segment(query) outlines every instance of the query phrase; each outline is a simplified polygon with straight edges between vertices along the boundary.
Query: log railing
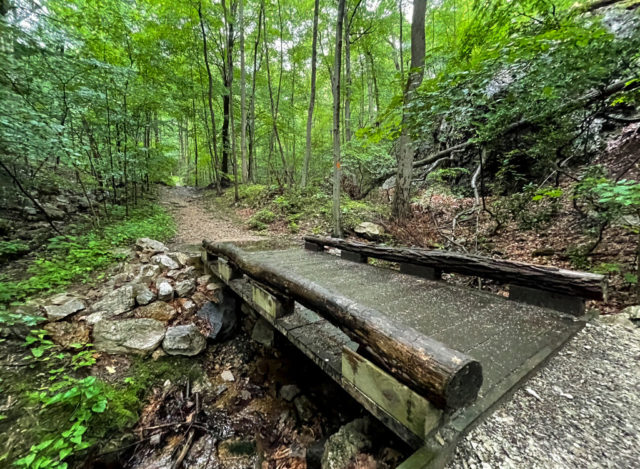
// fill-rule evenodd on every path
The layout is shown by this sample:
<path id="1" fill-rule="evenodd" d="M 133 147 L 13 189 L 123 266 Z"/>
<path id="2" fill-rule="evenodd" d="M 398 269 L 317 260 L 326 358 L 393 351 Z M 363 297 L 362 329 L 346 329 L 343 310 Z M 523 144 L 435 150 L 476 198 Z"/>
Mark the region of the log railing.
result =
<path id="1" fill-rule="evenodd" d="M 601 300 L 606 298 L 606 281 L 605 276 L 586 272 L 580 272 L 545 266 L 438 250 L 431 250 L 420 248 L 402 248 L 348 241 L 342 239 L 307 236 L 304 242 L 309 246 L 331 247 L 359 255 L 365 258 L 370 257 L 388 261 L 432 268 L 442 271 L 486 278 L 510 284 L 586 299 Z"/>
<path id="2" fill-rule="evenodd" d="M 287 269 L 252 259 L 248 254 L 232 244 L 203 242 L 203 247 L 209 255 L 223 258 L 238 271 L 313 310 L 327 319 L 368 351 L 375 362 L 395 377 L 426 397 L 437 407 L 449 409 L 460 408 L 474 401 L 482 383 L 482 371 L 480 363 L 474 359 L 418 332 L 373 309 L 361 305 L 345 297 L 330 291 L 315 283 L 294 274 Z"/>

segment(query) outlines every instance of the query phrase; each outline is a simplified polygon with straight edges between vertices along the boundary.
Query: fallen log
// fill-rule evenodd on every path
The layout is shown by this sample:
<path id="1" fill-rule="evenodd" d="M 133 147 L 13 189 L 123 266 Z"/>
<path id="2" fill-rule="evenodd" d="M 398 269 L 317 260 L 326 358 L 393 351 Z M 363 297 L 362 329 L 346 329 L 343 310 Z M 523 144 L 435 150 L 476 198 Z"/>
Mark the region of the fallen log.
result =
<path id="1" fill-rule="evenodd" d="M 365 307 L 347 298 L 330 291 L 315 283 L 293 274 L 285 269 L 272 266 L 265 262 L 250 260 L 242 250 L 231 244 L 203 242 L 203 246 L 209 254 L 223 257 L 246 275 L 288 296 L 321 315 L 345 332 L 350 338 L 366 348 L 376 363 L 417 392 L 422 394 L 438 407 L 449 409 L 460 408 L 474 401 L 482 383 L 482 369 L 480 363 L 472 358 L 393 320 L 389 317 L 373 309 Z"/>
<path id="2" fill-rule="evenodd" d="M 445 271 L 491 279 L 502 282 L 588 299 L 601 300 L 606 297 L 606 280 L 603 275 L 567 270 L 554 267 L 538 265 L 446 251 L 417 248 L 400 248 L 349 241 L 341 239 L 306 236 L 304 241 L 317 245 L 332 247 L 370 257 L 389 261 L 430 267 Z"/>

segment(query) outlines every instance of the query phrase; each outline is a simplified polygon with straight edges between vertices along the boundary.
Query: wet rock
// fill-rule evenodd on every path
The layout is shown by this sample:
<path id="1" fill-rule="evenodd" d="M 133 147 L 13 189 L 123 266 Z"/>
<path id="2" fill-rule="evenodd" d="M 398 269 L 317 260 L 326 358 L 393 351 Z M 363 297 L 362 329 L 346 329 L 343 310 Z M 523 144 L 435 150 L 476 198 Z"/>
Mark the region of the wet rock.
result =
<path id="1" fill-rule="evenodd" d="M 136 294 L 136 300 L 137 304 L 143 306 L 148 304 L 155 300 L 156 294 L 149 289 L 149 288 L 145 286 Z"/>
<path id="2" fill-rule="evenodd" d="M 167 254 L 178 263 L 183 266 L 195 266 L 199 264 L 200 260 L 200 253 L 196 252 L 190 253 L 192 252 L 179 252 L 172 252 Z"/>
<path id="3" fill-rule="evenodd" d="M 139 238 L 136 242 L 135 246 L 137 250 L 153 253 L 154 254 L 159 253 L 166 252 L 168 249 L 164 244 L 156 240 L 148 238 Z"/>
<path id="4" fill-rule="evenodd" d="M 169 327 L 162 344 L 163 350 L 170 355 L 176 355 L 195 356 L 202 352 L 206 347 L 206 339 L 194 324 Z"/>
<path id="5" fill-rule="evenodd" d="M 322 469 L 341 469 L 347 467 L 351 461 L 355 459 L 358 454 L 371 448 L 372 444 L 366 433 L 369 423 L 367 419 L 361 418 L 348 423 L 342 427 L 334 435 L 330 436 L 325 446 L 321 465 Z"/>
<path id="6" fill-rule="evenodd" d="M 180 281 L 176 283 L 175 288 L 176 295 L 180 297 L 185 297 L 190 295 L 195 290 L 196 286 L 194 281 L 188 279 L 186 280 Z"/>
<path id="7" fill-rule="evenodd" d="M 204 275 L 197 278 L 197 284 L 198 286 L 207 285 L 209 282 L 210 284 L 211 275 L 207 274 L 208 275 Z"/>
<path id="8" fill-rule="evenodd" d="M 44 307 L 46 313 L 48 318 L 53 321 L 57 321 L 60 320 L 85 309 L 86 305 L 85 305 L 84 301 L 78 298 L 73 298 L 60 305 L 49 305 Z"/>
<path id="9" fill-rule="evenodd" d="M 226 295 L 221 303 L 206 302 L 197 313 L 197 316 L 203 319 L 208 326 L 209 332 L 207 337 L 210 339 L 221 341 L 231 336 L 237 324 L 236 301 L 232 296 Z"/>
<path id="10" fill-rule="evenodd" d="M 378 240 L 384 235 L 385 231 L 383 227 L 374 223 L 368 222 L 364 222 L 357 225 L 354 229 L 355 233 L 364 238 L 372 240 Z"/>
<path id="11" fill-rule="evenodd" d="M 316 414 L 317 410 L 315 406 L 308 397 L 304 395 L 300 395 L 294 399 L 294 404 L 298 416 L 301 421 L 306 422 L 311 421 Z"/>
<path id="12" fill-rule="evenodd" d="M 148 318 L 167 323 L 176 317 L 177 313 L 174 307 L 167 303 L 162 301 L 156 301 L 148 305 L 137 308 L 134 312 L 134 316 L 138 318 Z"/>
<path id="13" fill-rule="evenodd" d="M 162 301 L 168 301 L 172 299 L 174 292 L 173 288 L 169 282 L 165 279 L 159 279 L 156 283 L 158 294 L 158 299 Z"/>
<path id="14" fill-rule="evenodd" d="M 137 319 L 129 319 L 117 321 L 104 320 L 95 324 L 93 332 L 95 350 L 111 353 L 130 353 L 144 355 L 148 355 L 160 345 L 165 335 L 165 327 L 163 323 L 154 319 L 142 318 Z"/>
<path id="15" fill-rule="evenodd" d="M 252 339 L 257 342 L 267 347 L 272 347 L 274 340 L 274 330 L 272 326 L 267 321 L 262 318 L 260 318 L 256 323 L 253 328 L 252 333 Z"/>
<path id="16" fill-rule="evenodd" d="M 135 301 L 133 293 L 133 289 L 131 285 L 125 285 L 109 293 L 99 301 L 93 304 L 91 309 L 95 312 L 99 311 L 104 313 L 104 317 L 111 317 L 128 311 L 135 306 Z"/>
<path id="17" fill-rule="evenodd" d="M 181 312 L 187 315 L 191 315 L 196 313 L 197 309 L 197 305 L 191 299 L 187 298 L 178 298 L 177 303 L 178 307 Z"/>
<path id="18" fill-rule="evenodd" d="M 307 469 L 321 469 L 322 459 L 327 439 L 324 438 L 313 443 L 307 448 L 306 457 Z"/>
<path id="19" fill-rule="evenodd" d="M 49 334 L 54 343 L 64 348 L 68 348 L 72 344 L 87 344 L 89 341 L 89 329 L 87 325 L 79 322 L 55 322 L 44 325 L 44 328 Z"/>
<path id="20" fill-rule="evenodd" d="M 280 390 L 280 397 L 286 401 L 291 402 L 295 397 L 299 395 L 301 391 L 300 391 L 299 387 L 294 384 L 284 385 Z"/>
<path id="21" fill-rule="evenodd" d="M 161 272 L 160 266 L 153 264 L 146 264 L 142 265 L 139 272 L 133 281 L 137 283 L 148 284 L 154 280 Z"/>
<path id="22" fill-rule="evenodd" d="M 183 467 L 191 469 L 208 469 L 216 467 L 221 467 L 217 456 L 216 445 L 216 440 L 214 436 L 210 435 L 204 435 L 195 441 L 184 461 Z"/>
<path id="23" fill-rule="evenodd" d="M 151 257 L 151 262 L 156 265 L 160 266 L 163 270 L 172 270 L 179 269 L 180 265 L 172 258 L 165 254 L 157 254 Z"/>
<path id="24" fill-rule="evenodd" d="M 224 381 L 231 382 L 235 381 L 235 378 L 232 372 L 228 370 L 226 370 L 221 373 L 221 377 Z"/>

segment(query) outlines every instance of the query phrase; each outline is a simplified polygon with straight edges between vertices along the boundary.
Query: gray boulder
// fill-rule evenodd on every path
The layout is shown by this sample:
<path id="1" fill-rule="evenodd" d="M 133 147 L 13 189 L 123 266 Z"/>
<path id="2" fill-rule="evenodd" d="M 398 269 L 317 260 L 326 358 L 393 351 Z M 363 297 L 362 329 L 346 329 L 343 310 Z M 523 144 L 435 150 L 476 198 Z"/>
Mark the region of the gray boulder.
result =
<path id="1" fill-rule="evenodd" d="M 253 328 L 252 333 L 252 339 L 257 342 L 267 347 L 272 347 L 274 339 L 274 330 L 272 326 L 267 321 L 260 317 L 256 323 Z"/>
<path id="2" fill-rule="evenodd" d="M 347 467 L 355 458 L 361 452 L 371 449 L 372 445 L 371 441 L 366 435 L 369 422 L 366 418 L 360 418 L 348 423 L 340 428 L 338 432 L 329 437 L 324 449 L 324 453 L 322 459 L 322 469 L 341 469 Z"/>
<path id="3" fill-rule="evenodd" d="M 176 295 L 179 297 L 184 297 L 188 296 L 195 291 L 196 286 L 194 281 L 190 279 L 186 279 L 176 283 L 175 288 Z"/>
<path id="4" fill-rule="evenodd" d="M 156 285 L 158 292 L 158 299 L 162 301 L 168 301 L 172 299 L 174 292 L 173 288 L 169 282 L 165 279 L 158 279 Z"/>
<path id="5" fill-rule="evenodd" d="M 297 385 L 293 384 L 283 385 L 280 391 L 280 397 L 286 401 L 291 402 L 294 398 L 300 394 L 300 389 Z"/>
<path id="6" fill-rule="evenodd" d="M 53 305 L 45 306 L 44 308 L 48 318 L 53 321 L 56 321 L 64 318 L 82 310 L 86 307 L 85 302 L 78 298 L 73 298 L 60 305 Z"/>
<path id="7" fill-rule="evenodd" d="M 165 270 L 175 270 L 180 268 L 180 265 L 172 258 L 165 254 L 157 254 L 151 257 L 151 262 L 159 266 Z"/>
<path id="8" fill-rule="evenodd" d="M 226 295 L 220 303 L 206 302 L 196 315 L 205 321 L 209 330 L 208 339 L 223 340 L 229 337 L 235 328 L 238 320 L 236 310 L 236 300 L 230 295 Z"/>
<path id="9" fill-rule="evenodd" d="M 166 252 L 168 249 L 164 244 L 156 240 L 148 238 L 140 238 L 135 242 L 136 249 L 141 251 L 153 253 L 157 253 Z"/>
<path id="10" fill-rule="evenodd" d="M 383 227 L 374 223 L 368 222 L 362 222 L 354 228 L 355 233 L 364 238 L 371 240 L 378 240 L 384 235 L 385 231 Z"/>
<path id="11" fill-rule="evenodd" d="M 111 317 L 128 311 L 135 306 L 135 300 L 132 285 L 125 285 L 109 293 L 100 300 L 92 305 L 92 311 L 96 312 L 99 311 L 104 313 L 104 317 Z"/>
<path id="12" fill-rule="evenodd" d="M 117 321 L 104 320 L 95 324 L 93 332 L 93 342 L 96 350 L 108 353 L 129 353 L 143 355 L 148 355 L 160 345 L 165 335 L 165 327 L 163 323 L 154 319 L 142 318 L 140 319 L 129 319 Z"/>
<path id="13" fill-rule="evenodd" d="M 195 356 L 202 352 L 206 346 L 206 339 L 194 324 L 184 325 L 169 327 L 163 340 L 162 347 L 165 352 L 170 355 L 176 355 Z"/>
<path id="14" fill-rule="evenodd" d="M 136 276 L 133 281 L 137 283 L 147 284 L 154 280 L 161 272 L 161 268 L 157 265 L 153 264 L 143 264 L 139 272 Z"/>

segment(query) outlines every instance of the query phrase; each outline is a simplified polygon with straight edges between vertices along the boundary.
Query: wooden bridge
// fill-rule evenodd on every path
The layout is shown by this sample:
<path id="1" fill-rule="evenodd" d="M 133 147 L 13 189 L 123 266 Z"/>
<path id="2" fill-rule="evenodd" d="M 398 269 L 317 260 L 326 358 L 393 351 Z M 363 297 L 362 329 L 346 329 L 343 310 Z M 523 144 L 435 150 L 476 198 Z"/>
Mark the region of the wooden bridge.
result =
<path id="1" fill-rule="evenodd" d="M 401 465 L 402 469 L 443 467 L 452 452 L 457 441 L 580 329 L 586 322 L 584 303 L 586 299 L 602 299 L 606 293 L 603 276 L 548 267 L 431 250 L 377 246 L 329 238 L 306 237 L 304 249 L 245 252 L 234 245 L 203 242 L 204 267 L 216 275 L 376 417 L 415 449 L 416 453 Z M 510 298 L 441 280 L 443 272 L 481 277 L 508 284 Z"/>

